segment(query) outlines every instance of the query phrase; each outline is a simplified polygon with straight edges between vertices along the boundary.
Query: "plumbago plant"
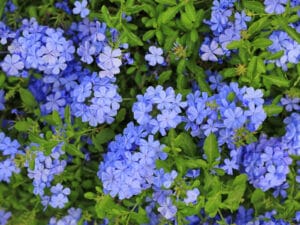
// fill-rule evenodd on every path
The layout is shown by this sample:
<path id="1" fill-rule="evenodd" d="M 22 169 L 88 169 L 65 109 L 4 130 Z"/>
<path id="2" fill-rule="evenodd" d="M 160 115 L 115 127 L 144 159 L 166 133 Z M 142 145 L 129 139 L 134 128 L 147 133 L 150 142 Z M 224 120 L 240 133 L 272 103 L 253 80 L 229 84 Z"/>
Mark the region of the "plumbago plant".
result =
<path id="1" fill-rule="evenodd" d="M 300 62 L 300 0 L 215 0 L 211 1 L 191 0 L 77 0 L 39 0 L 35 1 L 1 0 L 0 5 L 0 125 L 0 224 L 50 224 L 144 224 L 208 224 L 236 225 L 281 224 L 300 224 Z"/>

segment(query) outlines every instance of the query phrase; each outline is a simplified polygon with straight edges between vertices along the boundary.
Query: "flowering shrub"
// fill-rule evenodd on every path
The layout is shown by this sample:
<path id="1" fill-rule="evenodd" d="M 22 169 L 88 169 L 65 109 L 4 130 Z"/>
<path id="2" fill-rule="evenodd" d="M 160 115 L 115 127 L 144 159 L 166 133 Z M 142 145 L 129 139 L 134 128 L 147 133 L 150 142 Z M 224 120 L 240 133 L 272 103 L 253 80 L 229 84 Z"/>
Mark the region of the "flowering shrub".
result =
<path id="1" fill-rule="evenodd" d="M 214 0 L 210 1 L 142 0 L 35 0 L 1 0 L 0 5 L 0 171 L 0 225 L 65 224 L 125 224 L 153 225 L 164 224 L 192 225 L 201 224 L 243 225 L 274 224 L 300 224 L 300 84 L 300 0 Z"/>

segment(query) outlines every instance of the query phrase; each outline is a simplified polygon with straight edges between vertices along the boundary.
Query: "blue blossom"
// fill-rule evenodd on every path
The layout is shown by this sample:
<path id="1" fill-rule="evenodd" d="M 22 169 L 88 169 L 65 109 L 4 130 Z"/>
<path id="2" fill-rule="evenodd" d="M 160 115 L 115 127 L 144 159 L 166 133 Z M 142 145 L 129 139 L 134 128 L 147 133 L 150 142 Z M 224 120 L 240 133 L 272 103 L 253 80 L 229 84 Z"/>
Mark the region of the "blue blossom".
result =
<path id="1" fill-rule="evenodd" d="M 81 18 L 85 18 L 89 13 L 90 12 L 88 8 L 87 9 L 87 4 L 88 4 L 87 0 L 82 0 L 82 2 L 76 1 L 74 2 L 74 6 L 75 6 L 72 11 L 74 15 L 75 14 L 80 14 Z"/>
<path id="2" fill-rule="evenodd" d="M 5 108 L 5 94 L 4 90 L 0 89 L 0 111 L 4 110 Z"/>
<path id="3" fill-rule="evenodd" d="M 265 11 L 270 14 L 274 13 L 277 14 L 282 14 L 285 10 L 285 4 L 287 4 L 287 0 L 266 0 L 264 1 L 265 7 Z"/>
<path id="4" fill-rule="evenodd" d="M 59 219 L 55 218 L 56 217 L 51 217 L 49 222 L 48 225 L 53 225 L 68 224 L 73 225 L 78 224 L 78 223 L 81 218 L 82 214 L 82 210 L 80 208 L 76 208 L 78 209 L 71 207 L 73 208 L 68 209 L 68 215 L 65 216 Z"/>
<path id="5" fill-rule="evenodd" d="M 93 62 L 93 58 L 92 55 L 95 54 L 96 50 L 95 46 L 91 45 L 91 43 L 89 41 L 85 41 L 82 45 L 81 44 L 77 50 L 77 53 L 80 57 L 81 55 L 81 61 L 86 62 L 84 63 L 91 64 Z"/>
<path id="6" fill-rule="evenodd" d="M 11 31 L 6 25 L 6 24 L 1 21 L 0 22 L 0 44 L 3 45 L 7 44 L 8 39 L 16 38 L 14 37 L 16 36 L 15 32 Z"/>
<path id="7" fill-rule="evenodd" d="M 282 97 L 280 101 L 281 103 L 285 108 L 288 112 L 290 112 L 294 110 L 296 110 L 294 111 L 300 110 L 300 98 L 291 98 L 288 96 L 284 97 Z"/>
<path id="8" fill-rule="evenodd" d="M 197 188 L 195 188 L 191 190 L 187 190 L 186 195 L 187 196 L 184 200 L 185 203 L 187 204 L 192 203 L 196 203 L 198 196 L 200 193 L 199 189 Z"/>
<path id="9" fill-rule="evenodd" d="M 177 212 L 177 207 L 173 205 L 172 201 L 170 197 L 168 197 L 164 203 L 160 205 L 159 209 L 158 207 L 158 212 L 160 212 L 165 218 L 169 220 L 175 217 L 175 216 Z"/>
<path id="10" fill-rule="evenodd" d="M 133 111 L 135 120 L 141 125 L 143 125 L 148 132 L 154 134 L 159 131 L 163 136 L 166 135 L 166 131 L 177 126 L 177 125 L 183 121 L 181 114 L 182 110 L 186 106 L 186 102 L 181 101 L 182 96 L 179 94 L 176 95 L 174 89 L 170 87 L 164 90 L 162 86 L 158 85 L 157 87 L 148 87 L 144 95 L 137 95 L 138 101 L 133 104 L 132 111 Z M 156 116 L 151 115 L 155 109 L 159 110 Z"/>
<path id="11" fill-rule="evenodd" d="M 202 60 L 207 61 L 212 61 L 217 62 L 218 60 L 217 56 L 220 56 L 224 54 L 223 50 L 220 48 L 218 43 L 214 40 L 211 41 L 207 40 L 202 45 L 200 49 L 199 55 L 200 55 Z"/>
<path id="12" fill-rule="evenodd" d="M 59 112 L 63 111 L 62 108 L 63 107 L 65 106 L 66 102 L 66 101 L 63 97 L 61 92 L 55 92 L 55 94 L 51 94 L 47 96 L 47 104 L 46 102 L 45 107 L 48 113 L 53 111 L 57 111 Z"/>
<path id="13" fill-rule="evenodd" d="M 246 30 L 247 28 L 246 22 L 247 22 L 251 21 L 251 17 L 247 16 L 243 10 L 241 13 L 236 12 L 235 15 L 235 28 L 239 30 Z"/>
<path id="14" fill-rule="evenodd" d="M 288 147 L 289 149 L 289 153 L 293 155 L 300 155 L 300 114 L 298 113 L 292 113 L 288 118 L 287 116 L 284 120 L 285 125 L 286 123 L 286 132 L 284 136 L 283 135 L 283 139 L 285 143 Z"/>
<path id="15" fill-rule="evenodd" d="M 107 46 L 105 46 L 102 53 L 100 53 L 99 58 L 98 66 L 105 71 L 101 71 L 100 70 L 99 75 L 101 78 L 106 77 L 113 77 L 114 75 L 119 73 L 120 71 L 119 67 L 120 67 L 122 63 L 120 58 L 121 54 L 121 50 L 119 49 L 112 49 L 111 47 Z"/>
<path id="16" fill-rule="evenodd" d="M 49 205 L 53 207 L 54 208 L 63 208 L 68 201 L 67 195 L 71 194 L 70 193 L 70 189 L 69 188 L 65 188 L 59 183 L 56 185 L 51 187 L 51 192 L 52 194 L 49 203 Z"/>
<path id="17" fill-rule="evenodd" d="M 237 169 L 239 169 L 239 165 L 237 164 L 235 160 L 224 159 L 226 160 L 224 160 L 224 164 L 221 168 L 226 171 L 227 174 L 232 175 L 233 175 L 233 169 L 239 170 Z"/>
<path id="18" fill-rule="evenodd" d="M 21 57 L 19 55 L 15 54 L 11 55 L 6 55 L 3 62 L 1 64 L 2 70 L 7 73 L 8 76 L 19 76 L 20 74 L 20 69 L 21 71 L 24 67 L 24 63 L 21 61 Z"/>
<path id="19" fill-rule="evenodd" d="M 272 138 L 268 139 L 262 135 L 258 141 L 258 142 L 247 145 L 243 151 L 244 152 L 243 159 L 243 165 L 246 173 L 251 184 L 252 184 L 257 188 L 261 188 L 264 192 L 271 188 L 275 188 L 280 186 L 286 181 L 286 177 L 289 172 L 289 166 L 292 162 L 292 160 L 288 154 L 288 150 L 282 139 L 278 138 Z"/>
<path id="20" fill-rule="evenodd" d="M 145 60 L 149 62 L 147 63 L 151 66 L 156 66 L 154 65 L 158 64 L 162 65 L 164 63 L 164 59 L 162 55 L 163 55 L 163 50 L 160 48 L 155 46 L 151 46 L 150 45 L 149 50 L 150 53 L 145 55 Z"/>
<path id="21" fill-rule="evenodd" d="M 224 124 L 226 127 L 236 129 L 241 127 L 246 120 L 245 114 L 244 116 L 243 114 L 243 110 L 239 107 L 234 108 L 236 109 L 232 109 L 230 108 L 225 110 L 224 113 L 225 118 L 224 123 Z"/>
<path id="22" fill-rule="evenodd" d="M 0 161 L 0 182 L 3 181 L 7 182 L 8 184 L 10 181 L 10 177 L 11 177 L 13 173 L 19 173 L 20 171 L 21 170 L 17 167 L 16 166 L 13 160 L 13 158 L 7 158 L 6 160 L 2 161 Z"/>
<path id="23" fill-rule="evenodd" d="M 8 221 L 12 214 L 10 213 L 12 212 L 8 212 L 2 209 L 0 209 L 0 225 L 6 225 Z"/>
<path id="24" fill-rule="evenodd" d="M 55 7 L 62 10 L 68 14 L 71 15 L 72 12 L 68 5 L 68 0 L 64 0 L 61 2 L 57 2 L 55 3 Z"/>

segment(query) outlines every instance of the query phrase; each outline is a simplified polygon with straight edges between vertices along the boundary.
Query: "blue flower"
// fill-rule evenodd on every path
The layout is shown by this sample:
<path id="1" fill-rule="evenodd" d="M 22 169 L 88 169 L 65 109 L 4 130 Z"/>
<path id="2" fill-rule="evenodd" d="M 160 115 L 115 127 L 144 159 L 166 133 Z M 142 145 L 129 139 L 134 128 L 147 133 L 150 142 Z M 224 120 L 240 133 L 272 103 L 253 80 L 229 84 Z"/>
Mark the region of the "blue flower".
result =
<path id="1" fill-rule="evenodd" d="M 105 46 L 102 53 L 101 52 L 98 58 L 99 59 L 98 66 L 105 71 L 99 71 L 99 75 L 101 78 L 106 77 L 113 77 L 113 75 L 118 74 L 120 71 L 119 67 L 121 66 L 122 62 L 120 58 L 121 54 L 121 50 L 117 48 L 118 49 L 113 49 L 109 46 Z"/>
<path id="2" fill-rule="evenodd" d="M 85 18 L 89 13 L 90 12 L 88 8 L 87 9 L 87 4 L 88 4 L 87 0 L 82 0 L 82 2 L 76 1 L 74 2 L 74 6 L 75 6 L 72 11 L 74 15 L 75 14 L 80 14 L 81 18 Z"/>
<path id="3" fill-rule="evenodd" d="M 56 217 L 51 217 L 49 222 L 48 225 L 69 224 L 78 224 L 82 214 L 82 210 L 79 208 L 76 209 L 72 207 L 73 208 L 68 209 L 68 215 L 65 216 L 59 219 L 54 218 Z"/>
<path id="4" fill-rule="evenodd" d="M 1 66 L 4 72 L 6 72 L 8 76 L 20 76 L 20 69 L 21 71 L 24 67 L 24 63 L 21 61 L 21 57 L 19 55 L 15 54 L 11 55 L 6 55 L 3 62 L 2 61 Z"/>
<path id="5" fill-rule="evenodd" d="M 1 111 L 5 109 L 5 95 L 4 97 L 5 93 L 4 90 L 0 89 L 0 111 Z"/>
<path id="6" fill-rule="evenodd" d="M 170 197 L 168 197 L 165 202 L 163 202 L 158 209 L 158 213 L 159 211 L 165 218 L 170 220 L 170 219 L 174 218 L 177 212 L 177 207 L 173 205 L 172 201 Z"/>
<path id="7" fill-rule="evenodd" d="M 284 97 L 286 98 L 282 97 L 280 101 L 283 106 L 285 106 L 285 109 L 289 112 L 294 111 L 292 110 L 298 111 L 296 110 L 300 110 L 300 98 L 291 98 L 288 96 Z"/>
<path id="8" fill-rule="evenodd" d="M 69 188 L 65 188 L 59 183 L 56 185 L 51 187 L 51 192 L 52 194 L 49 203 L 49 205 L 53 207 L 54 208 L 64 208 L 65 205 L 68 201 L 67 195 L 71 194 L 70 193 L 70 189 Z"/>
<path id="9" fill-rule="evenodd" d="M 287 0 L 266 0 L 264 1 L 265 7 L 265 11 L 270 14 L 274 13 L 277 14 L 282 14 L 285 10 L 285 4 L 287 4 Z"/>
<path id="10" fill-rule="evenodd" d="M 7 222 L 11 216 L 12 215 L 11 212 L 7 212 L 4 210 L 0 209 L 0 225 L 6 225 L 7 223 Z"/>
<path id="11" fill-rule="evenodd" d="M 200 55 L 202 60 L 206 61 L 210 61 L 217 62 L 218 60 L 217 56 L 216 55 L 220 56 L 224 54 L 223 50 L 220 48 L 218 43 L 214 40 L 211 41 L 211 42 L 207 39 L 202 45 L 200 49 Z"/>
<path id="12" fill-rule="evenodd" d="M 243 10 L 241 13 L 236 12 L 235 15 L 235 28 L 239 30 L 246 30 L 247 28 L 247 24 L 245 23 L 251 21 L 251 17 L 247 16 Z"/>
<path id="13" fill-rule="evenodd" d="M 164 59 L 162 55 L 163 54 L 163 50 L 161 48 L 153 46 L 151 46 L 150 45 L 149 50 L 150 53 L 145 55 L 145 60 L 149 62 L 147 63 L 152 66 L 156 66 L 154 65 L 158 64 L 162 65 L 164 63 Z"/>
<path id="14" fill-rule="evenodd" d="M 227 128 L 231 128 L 236 129 L 241 127 L 246 120 L 246 118 L 243 111 L 240 107 L 237 107 L 234 109 L 229 108 L 224 111 L 225 120 L 224 118 L 224 124 Z"/>
<path id="15" fill-rule="evenodd" d="M 200 193 L 199 189 L 197 188 L 193 188 L 195 189 L 189 190 L 186 192 L 187 197 L 184 200 L 185 203 L 187 204 L 191 203 L 195 204 L 197 200 L 198 196 Z"/>

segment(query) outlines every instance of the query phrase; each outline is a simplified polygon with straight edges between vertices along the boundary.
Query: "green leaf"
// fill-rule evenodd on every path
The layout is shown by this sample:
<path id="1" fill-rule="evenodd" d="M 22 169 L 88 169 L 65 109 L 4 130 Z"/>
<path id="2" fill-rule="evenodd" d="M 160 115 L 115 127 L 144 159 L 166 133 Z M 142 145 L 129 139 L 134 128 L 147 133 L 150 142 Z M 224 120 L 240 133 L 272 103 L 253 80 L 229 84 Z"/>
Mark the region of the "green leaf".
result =
<path id="1" fill-rule="evenodd" d="M 196 21 L 196 11 L 194 5 L 192 1 L 189 1 L 188 4 L 185 5 L 185 10 L 187 14 L 187 15 L 192 22 Z"/>
<path id="2" fill-rule="evenodd" d="M 185 133 L 180 133 L 175 139 L 175 145 L 176 147 L 180 147 L 186 154 L 186 155 L 193 156 L 197 153 L 197 146 L 194 142 L 192 137 L 189 134 Z"/>
<path id="3" fill-rule="evenodd" d="M 231 42 L 228 44 L 227 44 L 226 48 L 229 50 L 237 49 L 243 47 L 243 40 L 236 40 Z"/>
<path id="4" fill-rule="evenodd" d="M 94 140 L 98 143 L 96 144 L 104 144 L 109 142 L 115 135 L 114 131 L 110 128 L 106 128 L 104 129 L 103 129 L 96 135 Z"/>
<path id="5" fill-rule="evenodd" d="M 275 116 L 282 112 L 283 111 L 283 107 L 278 105 L 265 105 L 263 108 L 265 112 L 267 115 L 268 116 Z"/>
<path id="6" fill-rule="evenodd" d="M 96 195 L 92 192 L 86 192 L 84 195 L 85 198 L 91 200 L 95 199 Z"/>
<path id="7" fill-rule="evenodd" d="M 0 17 L 1 19 L 6 5 L 7 0 L 1 0 L 0 3 Z"/>
<path id="8" fill-rule="evenodd" d="M 222 74 L 224 78 L 228 78 L 237 76 L 236 72 L 236 68 L 226 68 L 222 70 L 221 73 Z"/>
<path id="9" fill-rule="evenodd" d="M 282 29 L 288 33 L 288 35 L 300 44 L 300 36 L 298 32 L 296 30 L 289 26 L 289 24 L 287 20 L 285 19 L 287 18 L 281 17 L 276 17 L 274 20 L 275 24 L 278 24 Z"/>
<path id="10" fill-rule="evenodd" d="M 143 36 L 142 39 L 145 41 L 150 40 L 155 34 L 156 30 L 151 30 L 147 31 Z"/>
<path id="11" fill-rule="evenodd" d="M 271 56 L 266 57 L 266 59 L 270 60 L 279 59 L 282 55 L 283 57 L 284 51 L 282 50 L 280 51 L 279 51 L 270 55 Z"/>
<path id="12" fill-rule="evenodd" d="M 248 34 L 252 35 L 257 32 L 260 32 L 262 29 L 270 26 L 270 21 L 268 16 L 264 16 L 266 17 L 263 17 L 256 21 L 251 24 L 248 30 Z"/>
<path id="13" fill-rule="evenodd" d="M 252 46 L 254 46 L 256 48 L 260 48 L 262 49 L 267 47 L 271 45 L 272 45 L 273 42 L 270 40 L 266 38 L 257 38 L 252 42 Z"/>
<path id="14" fill-rule="evenodd" d="M 20 87 L 19 92 L 22 102 L 27 106 L 25 107 L 33 108 L 37 106 L 37 103 L 34 97 L 30 91 L 26 89 L 22 88 L 21 89 Z"/>
<path id="15" fill-rule="evenodd" d="M 143 46 L 143 43 L 140 38 L 124 26 L 123 25 L 124 29 L 124 36 L 127 37 L 127 40 L 130 45 L 135 46 Z"/>
<path id="16" fill-rule="evenodd" d="M 204 142 L 204 147 L 203 145 L 205 155 L 207 156 L 207 161 L 211 167 L 212 165 L 219 156 L 220 154 L 218 149 L 218 145 L 217 140 L 215 134 L 212 133 L 208 136 L 207 136 Z"/>
<path id="17" fill-rule="evenodd" d="M 14 126 L 15 129 L 19 131 L 24 131 L 22 132 L 27 131 L 30 129 L 30 128 L 32 124 L 33 123 L 31 123 L 27 121 L 17 121 Z"/>
<path id="18" fill-rule="evenodd" d="M 192 42 L 196 42 L 199 38 L 199 37 L 198 33 L 196 29 L 192 29 L 190 33 L 190 38 Z"/>
<path id="19" fill-rule="evenodd" d="M 162 85 L 163 84 L 170 79 L 170 78 L 172 74 L 172 70 L 168 70 L 163 72 L 159 75 L 158 82 L 158 84 Z"/>
<path id="20" fill-rule="evenodd" d="M 185 28 L 189 30 L 191 29 L 193 24 L 189 17 L 188 17 L 187 13 L 181 13 L 181 20 L 180 20 Z"/>
<path id="21" fill-rule="evenodd" d="M 113 27 L 112 20 L 111 16 L 110 15 L 109 11 L 105 5 L 103 5 L 101 9 L 102 15 L 104 20 L 109 27 Z"/>
<path id="22" fill-rule="evenodd" d="M 161 4 L 174 5 L 176 5 L 176 0 L 154 0 L 157 2 Z"/>
<path id="23" fill-rule="evenodd" d="M 281 77 L 274 75 L 264 75 L 263 77 L 262 75 L 264 83 L 266 86 L 275 85 L 279 87 L 289 87 L 290 83 L 290 81 L 282 77 Z"/>
<path id="24" fill-rule="evenodd" d="M 252 81 L 253 81 L 254 78 L 256 74 L 257 60 L 257 56 L 253 56 L 250 61 L 247 67 L 247 71 L 246 75 L 249 80 Z"/>
<path id="25" fill-rule="evenodd" d="M 251 198 L 251 202 L 253 205 L 255 209 L 256 214 L 260 214 L 258 213 L 264 208 L 265 202 L 265 193 L 260 189 L 255 189 L 255 190 L 252 195 Z"/>
<path id="26" fill-rule="evenodd" d="M 85 156 L 84 155 L 78 147 L 76 147 L 72 144 L 65 144 L 63 148 L 64 148 L 65 151 L 69 154 L 73 156 L 77 156 L 83 159 L 84 159 Z"/>
<path id="27" fill-rule="evenodd" d="M 247 177 L 247 175 L 243 174 L 236 176 L 233 182 L 229 187 L 230 193 L 229 191 L 228 196 L 226 199 L 222 204 L 222 208 L 223 207 L 230 209 L 232 211 L 234 211 L 238 209 L 242 200 L 246 187 Z"/>
<path id="28" fill-rule="evenodd" d="M 158 19 L 158 21 L 162 23 L 162 24 L 166 24 L 167 23 L 173 19 L 174 19 L 174 18 L 178 12 L 180 8 L 180 7 L 178 4 L 177 6 L 169 7 L 168 6 L 167 10 L 161 13 Z"/>
<path id="29" fill-rule="evenodd" d="M 244 7 L 252 12 L 259 13 L 259 14 L 263 14 L 265 13 L 265 9 L 264 5 L 260 2 L 256 1 L 244 1 L 242 2 L 244 6 Z"/>

